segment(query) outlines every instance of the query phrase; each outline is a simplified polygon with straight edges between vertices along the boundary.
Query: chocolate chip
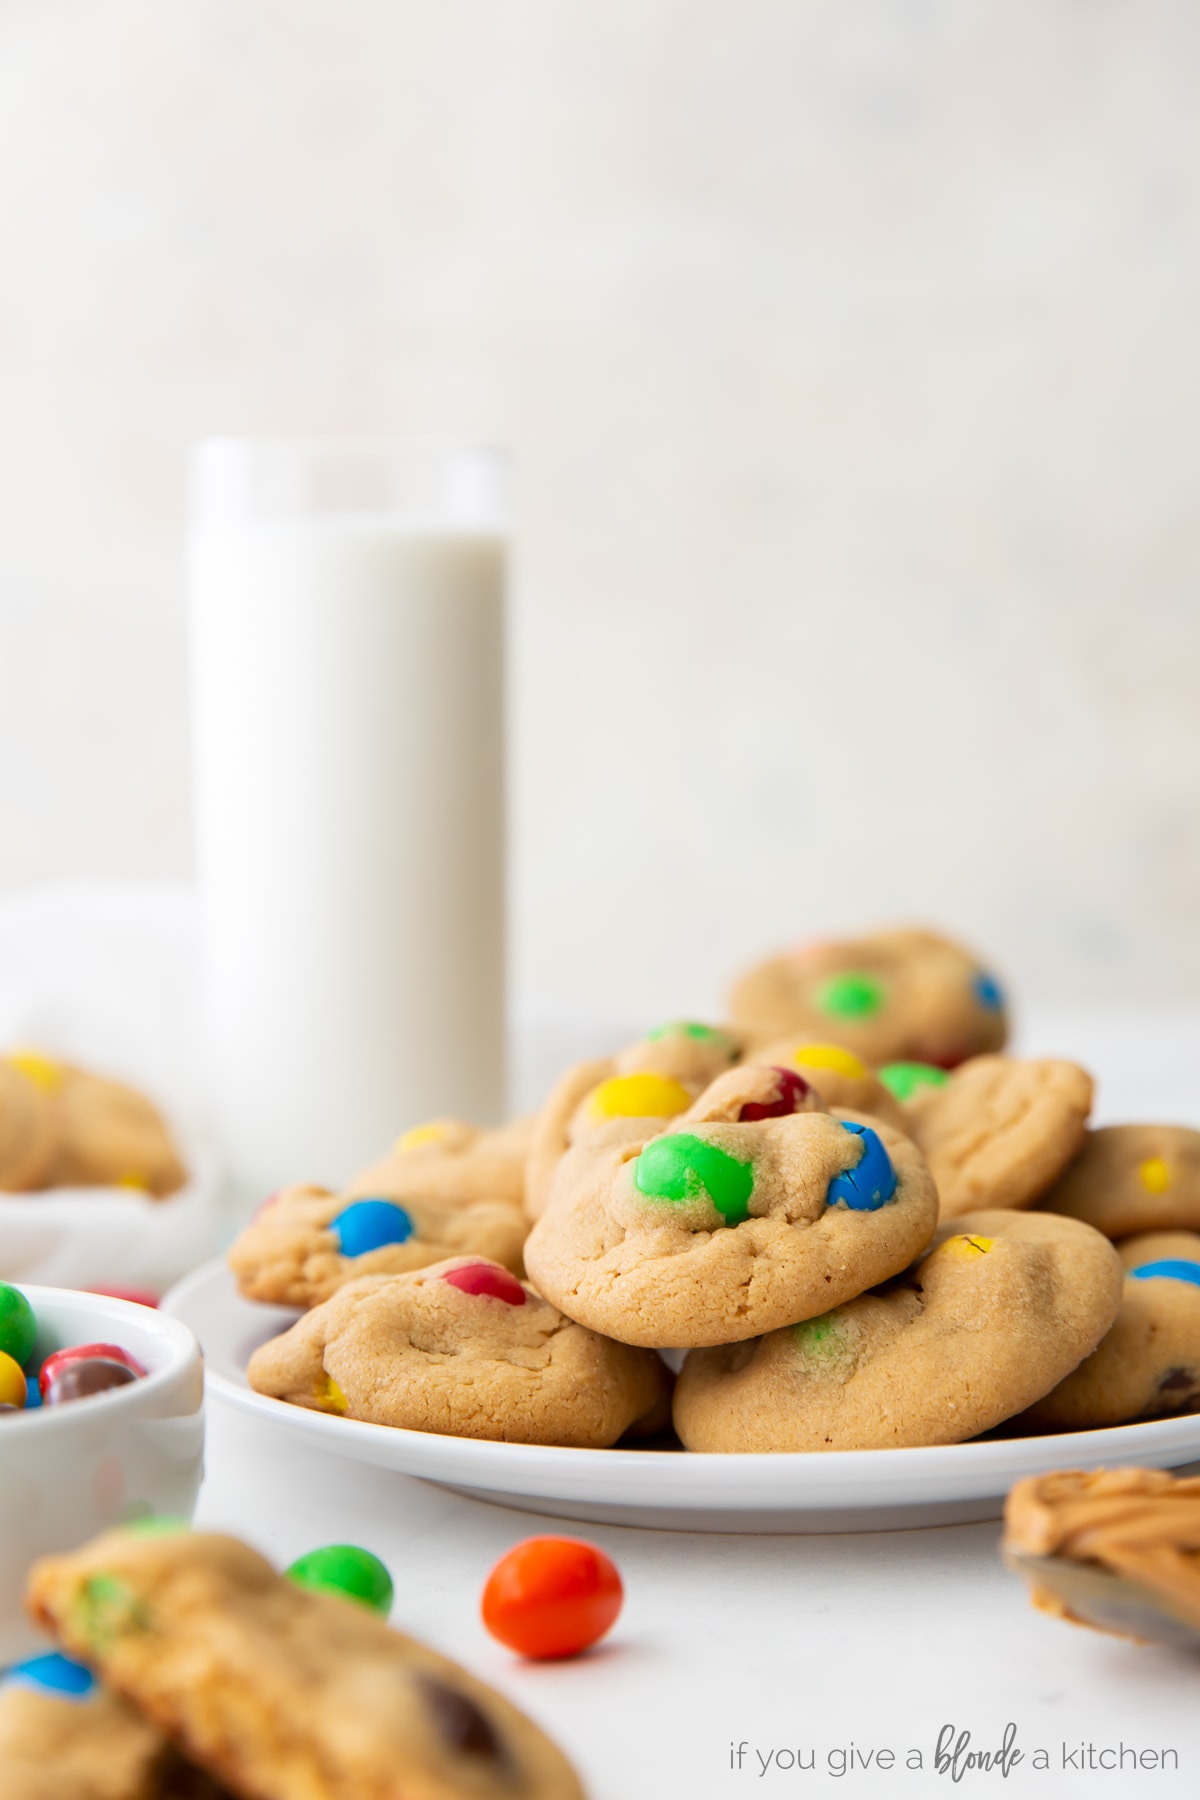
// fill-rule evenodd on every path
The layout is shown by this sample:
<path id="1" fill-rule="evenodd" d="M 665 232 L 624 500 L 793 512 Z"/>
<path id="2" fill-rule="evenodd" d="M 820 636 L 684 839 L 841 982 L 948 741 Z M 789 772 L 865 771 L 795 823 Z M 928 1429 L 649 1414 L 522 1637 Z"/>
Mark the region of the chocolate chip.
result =
<path id="1" fill-rule="evenodd" d="M 473 1699 L 432 1676 L 420 1676 L 417 1684 L 443 1738 L 449 1747 L 460 1754 L 483 1757 L 496 1761 L 504 1760 L 503 1746 L 490 1721 Z"/>
<path id="2" fill-rule="evenodd" d="M 1178 1392 L 1200 1388 L 1200 1371 L 1183 1368 L 1176 1368 L 1168 1371 L 1159 1382 L 1159 1392 Z"/>

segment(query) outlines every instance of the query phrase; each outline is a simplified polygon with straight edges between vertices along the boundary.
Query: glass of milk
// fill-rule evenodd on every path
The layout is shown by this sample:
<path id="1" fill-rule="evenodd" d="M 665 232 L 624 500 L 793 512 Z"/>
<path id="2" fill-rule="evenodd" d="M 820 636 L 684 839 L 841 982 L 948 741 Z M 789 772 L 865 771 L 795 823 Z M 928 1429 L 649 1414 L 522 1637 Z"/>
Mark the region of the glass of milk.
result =
<path id="1" fill-rule="evenodd" d="M 239 1207 L 292 1180 L 337 1186 L 408 1127 L 441 1113 L 494 1123 L 504 1109 L 505 948 L 504 659 L 509 474 L 503 456 L 479 450 L 423 450 L 387 442 L 207 440 L 195 452 L 188 554 L 196 839 L 204 937 L 206 1015 L 214 1111 Z"/>

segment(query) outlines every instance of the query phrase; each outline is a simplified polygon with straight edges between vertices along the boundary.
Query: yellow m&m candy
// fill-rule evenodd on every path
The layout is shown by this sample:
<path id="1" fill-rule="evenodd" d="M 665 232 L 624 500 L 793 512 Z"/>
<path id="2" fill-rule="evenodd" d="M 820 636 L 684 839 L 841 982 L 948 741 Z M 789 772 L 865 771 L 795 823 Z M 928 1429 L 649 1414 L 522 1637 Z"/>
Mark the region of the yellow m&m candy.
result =
<path id="1" fill-rule="evenodd" d="M 957 1234 L 945 1240 L 936 1253 L 946 1254 L 969 1259 L 987 1254 L 993 1247 L 994 1240 L 988 1237 L 966 1234 Z"/>
<path id="2" fill-rule="evenodd" d="M 445 1126 L 439 1121 L 433 1121 L 409 1129 L 398 1140 L 395 1148 L 399 1151 L 410 1151 L 441 1140 L 445 1135 Z"/>
<path id="3" fill-rule="evenodd" d="M 60 1064 L 44 1054 L 33 1049 L 19 1049 L 9 1053 L 5 1060 L 45 1093 L 53 1092 L 62 1084 L 63 1074 Z"/>
<path id="4" fill-rule="evenodd" d="M 867 1075 L 869 1071 L 861 1059 L 841 1046 L 830 1044 L 808 1044 L 797 1047 L 792 1053 L 793 1060 L 797 1066 L 830 1070 L 848 1077 L 858 1079 Z"/>
<path id="5" fill-rule="evenodd" d="M 316 1391 L 316 1397 L 323 1410 L 344 1416 L 348 1409 L 347 1399 L 337 1382 L 326 1373 L 319 1382 Z"/>
<path id="6" fill-rule="evenodd" d="M 26 1378 L 19 1364 L 8 1354 L 0 1352 L 0 1405 L 21 1409 L 25 1406 L 27 1390 Z"/>
<path id="7" fill-rule="evenodd" d="M 1153 1194 L 1165 1193 L 1169 1185 L 1170 1177 L 1166 1162 L 1160 1157 L 1153 1157 L 1142 1162 L 1139 1167 L 1139 1176 L 1144 1189 Z"/>
<path id="8" fill-rule="evenodd" d="M 610 1078 L 594 1090 L 587 1103 L 588 1114 L 595 1122 L 620 1117 L 669 1117 L 685 1110 L 691 1105 L 691 1094 L 677 1081 L 651 1072 Z"/>

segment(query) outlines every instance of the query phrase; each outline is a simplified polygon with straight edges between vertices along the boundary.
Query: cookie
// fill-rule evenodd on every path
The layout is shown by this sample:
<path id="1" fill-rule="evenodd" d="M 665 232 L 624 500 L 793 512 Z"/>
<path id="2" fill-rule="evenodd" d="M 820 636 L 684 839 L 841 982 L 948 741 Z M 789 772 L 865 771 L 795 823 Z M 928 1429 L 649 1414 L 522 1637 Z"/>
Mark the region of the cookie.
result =
<path id="1" fill-rule="evenodd" d="M 588 1137 L 562 1159 L 549 1205 L 526 1242 L 526 1262 L 532 1282 L 569 1317 L 625 1343 L 676 1347 L 727 1344 L 815 1315 L 904 1269 L 933 1235 L 937 1202 L 932 1179 L 915 1145 L 879 1120 L 841 1119 L 824 1110 L 811 1089 L 768 1066 L 749 1065 L 723 1074 L 670 1127 L 621 1144 Z"/>
<path id="2" fill-rule="evenodd" d="M 473 1438 L 588 1448 L 609 1447 L 641 1419 L 653 1430 L 666 1425 L 669 1373 L 657 1354 L 606 1340 L 568 1319 L 496 1263 L 454 1258 L 414 1273 L 356 1280 L 252 1355 L 247 1372 L 251 1388 L 280 1400 L 382 1425 Z"/>
<path id="3" fill-rule="evenodd" d="M 488 1201 L 447 1205 L 407 1198 L 402 1204 L 384 1196 L 351 1198 L 311 1186 L 296 1186 L 274 1195 L 232 1244 L 226 1258 L 242 1293 L 249 1299 L 307 1308 L 325 1301 L 347 1282 L 365 1275 L 405 1273 L 465 1252 L 495 1259 L 516 1273 L 523 1271 L 522 1248 L 527 1229 L 524 1211 L 511 1202 Z"/>
<path id="4" fill-rule="evenodd" d="M 11 1192 L 33 1191 L 45 1186 L 51 1179 L 56 1148 L 56 1134 L 52 1107 L 44 1087 L 22 1066 L 19 1057 L 0 1057 L 0 1190 Z"/>
<path id="5" fill-rule="evenodd" d="M 41 1090 L 51 1109 L 55 1141 L 47 1186 L 117 1186 L 140 1190 L 155 1198 L 166 1198 L 185 1184 L 188 1175 L 162 1114 L 144 1094 L 129 1085 L 30 1050 L 11 1053 L 8 1062 L 21 1070 Z"/>
<path id="6" fill-rule="evenodd" d="M 911 1135 L 906 1114 L 890 1091 L 860 1057 L 837 1043 L 808 1043 L 790 1036 L 761 1047 L 754 1052 L 752 1061 L 794 1070 L 816 1089 L 828 1108 L 881 1118 L 893 1128 Z"/>
<path id="7" fill-rule="evenodd" d="M 648 1121 L 664 1121 L 686 1110 L 711 1081 L 735 1064 L 741 1053 L 740 1039 L 726 1030 L 693 1021 L 677 1021 L 659 1028 L 613 1057 L 572 1065 L 555 1085 L 534 1122 L 526 1175 L 526 1209 L 533 1220 L 546 1209 L 557 1167 L 569 1147 L 600 1129 L 611 1139 L 623 1135 L 631 1141 L 651 1128 Z"/>
<path id="8" fill-rule="evenodd" d="M 336 1594 L 304 1588 L 278 1575 L 260 1555 L 232 1538 L 211 1534 L 112 1531 L 74 1553 L 41 1560 L 31 1571 L 26 1597 L 32 1614 L 71 1654 L 88 1660 L 108 1686 L 166 1732 L 188 1757 L 240 1795 L 269 1800 L 337 1794 L 339 1800 L 384 1800 L 400 1794 L 434 1800 L 582 1800 L 582 1788 L 566 1759 L 544 1734 L 507 1700 L 443 1656 L 392 1629 L 368 1607 Z"/>
<path id="9" fill-rule="evenodd" d="M 407 1130 L 386 1153 L 356 1174 L 341 1191 L 349 1198 L 379 1196 L 400 1200 L 428 1201 L 443 1205 L 463 1205 L 485 1200 L 523 1206 L 526 1166 L 533 1120 L 523 1118 L 496 1129 L 481 1129 L 456 1118 L 438 1118 Z"/>
<path id="10" fill-rule="evenodd" d="M 1147 1232 L 1200 1229 L 1200 1131 L 1183 1126 L 1137 1124 L 1103 1127 L 1088 1133 L 1080 1153 L 1041 1200 L 1042 1209 L 1084 1220 L 1114 1239 Z"/>
<path id="11" fill-rule="evenodd" d="M 127 1704 L 94 1683 L 76 1698 L 29 1687 L 19 1678 L 0 1692 L 0 1792 L 6 1800 L 228 1800 L 228 1793 L 180 1757 L 161 1731 Z M 51 1656 L 34 1659 L 36 1663 L 62 1663 L 66 1659 Z"/>
<path id="12" fill-rule="evenodd" d="M 729 1002 L 732 1023 L 751 1037 L 750 1048 L 790 1035 L 817 1042 L 832 1038 L 875 1066 L 906 1058 L 949 1068 L 975 1055 L 1003 1048 L 1007 1034 L 1004 996 L 998 982 L 971 952 L 926 929 L 901 928 L 881 931 L 857 939 L 816 943 L 770 958 L 750 970 L 734 985 Z"/>
<path id="13" fill-rule="evenodd" d="M 1200 1479 L 1175 1477 L 1165 1471 L 1133 1468 L 1097 1472 L 1065 1471 L 1023 1479 L 1012 1489 L 1005 1507 L 1005 1559 L 1029 1582 L 1033 1604 L 1055 1617 L 1122 1636 L 1195 1650 L 1200 1630 L 1200 1572 L 1195 1551 L 1200 1544 Z"/>
<path id="14" fill-rule="evenodd" d="M 1037 1431 L 1067 1431 L 1095 1429 L 1200 1409 L 1200 1234 L 1166 1233 L 1128 1239 L 1119 1249 L 1126 1272 L 1123 1299 L 1117 1318 L 1094 1352 L 1060 1384 L 1024 1414 L 1020 1422 Z"/>
<path id="15" fill-rule="evenodd" d="M 1093 1080 L 1079 1065 L 1056 1059 L 1022 1059 L 990 1055 L 973 1058 L 957 1068 L 943 1085 L 924 1084 L 911 1095 L 907 1111 L 909 1131 L 926 1157 L 938 1188 L 943 1218 L 986 1207 L 1025 1208 L 1034 1204 L 1057 1179 L 1083 1146 L 1093 1095 Z"/>
<path id="16" fill-rule="evenodd" d="M 673 1410 L 676 1430 L 688 1450 L 717 1452 L 832 1451 L 957 1443 L 990 1429 L 1045 1392 L 1092 1349 L 1115 1316 L 1121 1293 L 1120 1261 L 1101 1235 L 1070 1222 L 1004 1211 L 975 1214 L 940 1228 L 929 1253 L 899 1280 L 788 1329 L 774 1331 L 756 1342 L 690 1351 L 677 1383 Z"/>

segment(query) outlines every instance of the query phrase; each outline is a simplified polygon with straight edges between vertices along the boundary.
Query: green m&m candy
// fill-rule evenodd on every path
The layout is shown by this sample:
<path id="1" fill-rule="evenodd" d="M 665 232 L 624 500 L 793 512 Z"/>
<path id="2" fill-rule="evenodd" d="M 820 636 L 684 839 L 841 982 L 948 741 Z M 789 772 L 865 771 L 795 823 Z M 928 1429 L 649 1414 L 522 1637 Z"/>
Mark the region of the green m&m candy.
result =
<path id="1" fill-rule="evenodd" d="M 727 1031 L 695 1021 L 673 1021 L 646 1032 L 646 1042 L 656 1042 L 671 1036 L 684 1037 L 696 1042 L 711 1043 L 731 1052 L 734 1048 L 734 1041 Z"/>
<path id="2" fill-rule="evenodd" d="M 18 1364 L 24 1365 L 32 1354 L 36 1340 L 37 1323 L 32 1307 L 22 1291 L 8 1284 L 0 1284 L 0 1351 L 9 1356 Z"/>
<path id="3" fill-rule="evenodd" d="M 821 985 L 816 996 L 818 1006 L 828 1016 L 848 1020 L 866 1019 L 875 1015 L 882 1007 L 886 998 L 886 985 L 875 976 L 865 972 L 846 972 L 832 977 Z"/>
<path id="4" fill-rule="evenodd" d="M 877 1071 L 880 1080 L 902 1105 L 907 1104 L 919 1090 L 929 1087 L 940 1087 L 948 1084 L 949 1076 L 945 1071 L 933 1065 L 915 1061 L 899 1061 L 885 1065 Z"/>
<path id="5" fill-rule="evenodd" d="M 652 1140 L 637 1158 L 634 1173 L 635 1187 L 646 1197 L 680 1204 L 706 1194 L 726 1225 L 735 1226 L 749 1217 L 748 1202 L 754 1187 L 753 1165 L 737 1158 L 716 1145 L 689 1133 L 672 1134 Z"/>
<path id="6" fill-rule="evenodd" d="M 299 1585 L 313 1590 L 335 1592 L 359 1602 L 385 1616 L 389 1613 L 394 1595 L 393 1582 L 387 1569 L 380 1559 L 367 1550 L 352 1545 L 331 1545 L 316 1549 L 297 1559 L 285 1572 L 287 1577 Z"/>

